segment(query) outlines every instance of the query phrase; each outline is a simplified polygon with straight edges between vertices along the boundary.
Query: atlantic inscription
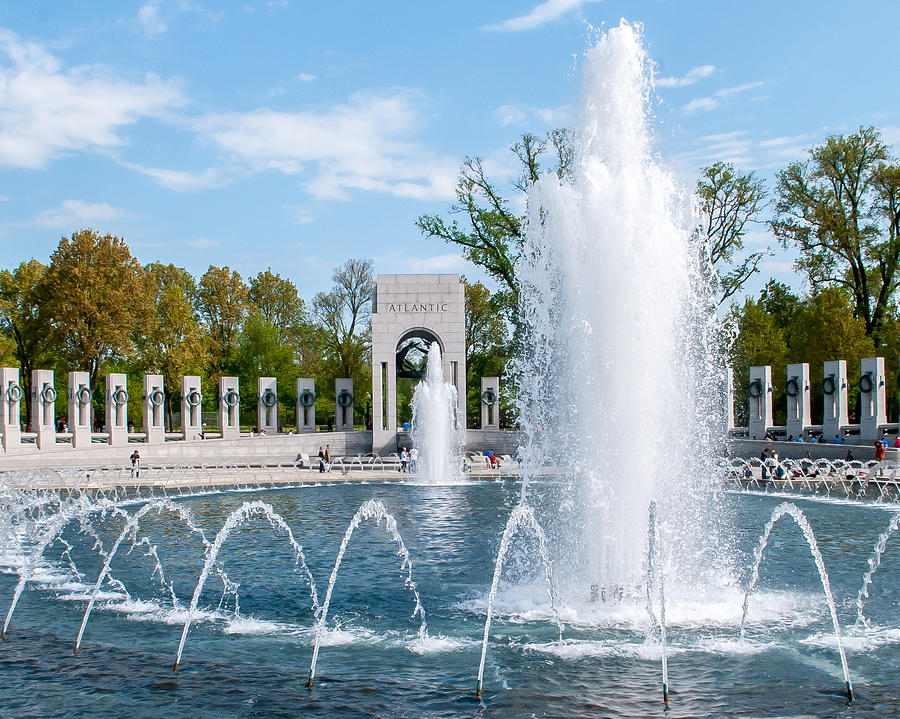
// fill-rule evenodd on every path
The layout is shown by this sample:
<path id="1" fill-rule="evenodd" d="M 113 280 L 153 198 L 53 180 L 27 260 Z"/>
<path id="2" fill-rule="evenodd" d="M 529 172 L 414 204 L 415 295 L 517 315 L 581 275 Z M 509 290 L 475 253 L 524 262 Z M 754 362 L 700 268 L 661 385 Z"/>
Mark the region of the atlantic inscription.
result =
<path id="1" fill-rule="evenodd" d="M 449 312 L 449 303 L 419 303 L 405 304 L 398 303 L 396 304 L 388 304 L 387 312 L 402 312 L 406 313 L 429 312 Z"/>

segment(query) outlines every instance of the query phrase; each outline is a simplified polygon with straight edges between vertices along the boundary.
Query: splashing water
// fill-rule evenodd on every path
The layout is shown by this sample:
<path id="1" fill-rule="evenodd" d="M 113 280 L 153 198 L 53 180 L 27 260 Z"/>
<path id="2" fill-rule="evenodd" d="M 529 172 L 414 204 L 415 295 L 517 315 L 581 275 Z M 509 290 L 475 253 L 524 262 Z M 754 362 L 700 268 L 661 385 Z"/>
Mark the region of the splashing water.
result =
<path id="1" fill-rule="evenodd" d="M 559 633 L 560 642 L 564 628 L 558 609 L 552 569 L 546 537 L 532 510 L 528 505 L 520 503 L 512 511 L 501 539 L 487 604 L 487 610 L 476 687 L 476 696 L 481 697 L 483 685 L 483 679 L 493 606 L 497 593 L 504 562 L 512 537 L 522 528 L 531 527 L 538 539 L 539 551 L 544 573 L 550 604 Z"/>
<path id="2" fill-rule="evenodd" d="M 760 567 L 769 538 L 775 523 L 785 515 L 792 517 L 806 539 L 818 570 L 833 626 L 848 695 L 853 700 L 853 691 L 834 598 L 826 568 L 813 531 L 802 510 L 792 503 L 784 502 L 776 507 L 765 527 L 754 555 L 755 559 L 750 582 L 744 598 L 740 628 L 740 637 L 743 641 L 745 634 L 745 626 L 749 605 L 749 599 L 758 581 Z"/>
<path id="3" fill-rule="evenodd" d="M 256 517 L 264 517 L 273 529 L 280 529 L 286 533 L 289 542 L 295 553 L 295 560 L 306 575 L 312 601 L 312 608 L 314 612 L 318 610 L 318 601 L 314 579 L 306 563 L 302 547 L 294 538 L 293 532 L 283 519 L 270 505 L 260 501 L 243 502 L 241 507 L 233 511 L 228 517 L 212 543 L 207 549 L 205 562 L 194 591 L 180 640 L 173 670 L 178 671 L 185 643 L 192 620 L 197 612 L 197 606 L 206 580 L 217 559 L 219 551 L 233 529 Z"/>
<path id="4" fill-rule="evenodd" d="M 698 257 L 673 180 L 652 156 L 646 109 L 653 81 L 637 28 L 625 23 L 609 30 L 585 57 L 580 123 L 571 170 L 566 176 L 545 175 L 529 189 L 527 236 L 517 271 L 521 279 L 520 314 L 524 330 L 524 351 L 514 364 L 521 424 L 528 440 L 524 458 L 526 481 L 549 459 L 567 475 L 568 493 L 559 506 L 557 526 L 547 528 L 559 544 L 552 553 L 568 574 L 569 594 L 575 596 L 589 585 L 634 587 L 640 584 L 650 500 L 657 499 L 663 516 L 679 518 L 660 527 L 667 547 L 679 547 L 667 560 L 683 584 L 707 583 L 707 575 L 720 576 L 725 554 L 717 546 L 726 533 L 719 531 L 714 492 L 720 477 L 711 448 L 717 437 L 725 438 L 723 361 L 712 340 L 716 325 L 714 308 L 706 298 Z"/>
<path id="5" fill-rule="evenodd" d="M 411 617 L 420 616 L 419 641 L 424 643 L 427 636 L 427 629 L 425 615 L 416 583 L 412 580 L 412 565 L 409 553 L 398 531 L 396 520 L 386 509 L 380 500 L 370 499 L 363 503 L 352 518 L 344 535 L 330 576 L 325 598 L 314 633 L 315 639 L 307 686 L 312 688 L 315 675 L 317 659 L 330 605 L 333 590 L 345 551 L 355 530 L 363 520 L 373 519 L 376 525 L 383 521 L 387 532 L 391 539 L 398 544 L 398 554 L 401 558 L 401 570 L 406 569 L 405 586 L 413 593 L 415 604 Z"/>
<path id="6" fill-rule="evenodd" d="M 89 598 L 75 643 L 74 653 L 78 653 L 85 629 L 104 578 L 108 575 L 111 563 L 121 544 L 129 535 L 135 536 L 138 530 L 140 521 L 147 513 L 154 509 L 158 512 L 165 510 L 174 514 L 188 527 L 191 532 L 200 534 L 204 546 L 208 548 L 208 543 L 202 532 L 195 524 L 192 512 L 187 508 L 167 499 L 156 499 L 146 504 L 128 518 L 125 525 L 108 553 Z M 151 545 L 151 554 L 155 557 L 156 563 L 154 573 L 159 572 L 162 581 L 162 568 L 155 550 Z M 175 599 L 173 591 L 172 598 L 174 607 Z"/>
<path id="7" fill-rule="evenodd" d="M 440 345 L 433 341 L 429 347 L 425 380 L 416 386 L 412 400 L 413 426 L 411 435 L 414 445 L 419 451 L 418 474 L 426 483 L 435 484 L 461 481 L 461 459 L 463 443 L 462 433 L 457 428 L 457 393 L 453 384 L 444 380 Z"/>
<path id="8" fill-rule="evenodd" d="M 900 526 L 900 513 L 894 514 L 888 527 L 879 537 L 875 544 L 872 554 L 869 558 L 867 564 L 868 568 L 863 577 L 863 582 L 856 599 L 857 613 L 856 626 L 870 627 L 870 623 L 863 613 L 865 600 L 869 598 L 869 587 L 873 580 L 874 575 L 881 563 L 881 559 L 886 547 L 888 539 Z"/>

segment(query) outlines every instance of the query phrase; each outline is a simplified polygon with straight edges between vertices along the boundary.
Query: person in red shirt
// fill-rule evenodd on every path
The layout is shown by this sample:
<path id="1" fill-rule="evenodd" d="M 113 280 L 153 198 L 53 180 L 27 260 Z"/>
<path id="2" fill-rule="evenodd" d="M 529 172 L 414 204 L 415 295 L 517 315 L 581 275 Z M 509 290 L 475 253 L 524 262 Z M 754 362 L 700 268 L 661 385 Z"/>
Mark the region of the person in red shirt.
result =
<path id="1" fill-rule="evenodd" d="M 875 459 L 880 461 L 885 459 L 886 452 L 885 447 L 883 442 L 879 440 L 875 440 L 874 444 L 875 450 Z"/>

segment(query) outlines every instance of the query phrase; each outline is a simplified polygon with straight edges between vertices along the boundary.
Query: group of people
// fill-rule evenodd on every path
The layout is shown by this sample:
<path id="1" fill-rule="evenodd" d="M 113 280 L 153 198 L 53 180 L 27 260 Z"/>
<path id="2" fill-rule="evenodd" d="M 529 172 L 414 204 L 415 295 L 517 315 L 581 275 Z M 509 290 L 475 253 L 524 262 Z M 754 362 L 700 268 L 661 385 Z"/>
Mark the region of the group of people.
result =
<path id="1" fill-rule="evenodd" d="M 410 450 L 405 447 L 402 448 L 399 456 L 400 462 L 400 469 L 401 473 L 407 473 L 416 474 L 418 470 L 418 463 L 419 451 L 417 447 L 413 446 Z"/>
<path id="2" fill-rule="evenodd" d="M 326 444 L 325 447 L 319 446 L 317 457 L 318 461 L 319 472 L 323 473 L 327 471 L 331 471 L 332 462 L 330 444 Z"/>

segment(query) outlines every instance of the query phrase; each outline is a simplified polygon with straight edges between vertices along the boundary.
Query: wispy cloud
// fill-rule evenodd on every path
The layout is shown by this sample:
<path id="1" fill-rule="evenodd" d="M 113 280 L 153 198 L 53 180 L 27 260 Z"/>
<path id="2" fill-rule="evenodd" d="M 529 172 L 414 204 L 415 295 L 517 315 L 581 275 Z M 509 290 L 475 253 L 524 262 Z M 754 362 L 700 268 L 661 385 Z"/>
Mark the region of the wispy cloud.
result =
<path id="1" fill-rule="evenodd" d="M 223 12 L 212 12 L 202 5 L 188 0 L 170 0 L 166 2 L 162 0 L 148 0 L 138 9 L 137 21 L 136 25 L 138 30 L 150 38 L 165 33 L 168 29 L 167 17 L 171 17 L 177 13 L 194 13 L 209 22 L 217 22 L 225 16 Z"/>
<path id="2" fill-rule="evenodd" d="M 701 97 L 690 101 L 682 107 L 684 114 L 693 114 L 702 111 L 710 111 L 718 108 L 720 103 L 716 98 L 710 97 Z"/>
<path id="3" fill-rule="evenodd" d="M 497 108 L 493 113 L 495 118 L 502 127 L 523 127 L 527 125 L 533 126 L 535 119 L 548 128 L 556 128 L 572 122 L 574 118 L 574 108 L 570 105 L 565 105 L 555 108 L 543 108 L 514 104 L 508 104 Z"/>
<path id="4" fill-rule="evenodd" d="M 655 85 L 658 87 L 682 87 L 692 85 L 702 79 L 709 77 L 715 73 L 716 69 L 714 65 L 709 64 L 697 66 L 691 69 L 682 77 L 667 76 L 655 78 Z"/>
<path id="5" fill-rule="evenodd" d="M 536 29 L 561 17 L 577 10 L 587 3 L 596 2 L 600 0 L 547 0 L 533 8 L 526 14 L 508 19 L 498 23 L 486 25 L 482 29 L 486 30 L 508 32 L 518 32 Z"/>
<path id="6" fill-rule="evenodd" d="M 166 32 L 167 26 L 160 13 L 160 4 L 159 0 L 150 0 L 139 8 L 137 17 L 139 25 L 143 32 L 148 36 L 152 37 Z"/>
<path id="7" fill-rule="evenodd" d="M 463 273 L 472 270 L 472 265 L 459 253 L 446 253 L 429 257 L 417 257 L 395 252 L 391 252 L 386 255 L 373 258 L 377 267 L 390 267 L 392 272 L 406 272 L 415 274 L 440 273 Z"/>
<path id="8" fill-rule="evenodd" d="M 305 73 L 300 73 L 295 77 L 300 81 L 305 83 L 309 83 L 314 82 L 317 78 L 315 74 Z"/>
<path id="9" fill-rule="evenodd" d="M 697 112 L 714 110 L 719 108 L 722 100 L 758 87 L 763 85 L 763 81 L 754 81 L 735 86 L 724 88 L 717 91 L 710 97 L 695 98 L 682 107 L 684 114 L 693 114 Z"/>
<path id="10" fill-rule="evenodd" d="M 185 244 L 198 249 L 202 249 L 211 247 L 217 244 L 215 240 L 208 238 L 202 237 L 198 237 L 198 238 L 191 240 L 186 241 Z"/>
<path id="11" fill-rule="evenodd" d="M 209 168 L 199 171 L 192 171 L 154 167 L 147 167 L 137 163 L 120 161 L 120 164 L 134 171 L 152 178 L 165 187 L 177 192 L 217 188 L 228 185 L 233 180 L 233 174 L 217 168 Z"/>
<path id="12" fill-rule="evenodd" d="M 805 157 L 808 148 L 816 136 L 812 134 L 789 135 L 756 139 L 746 130 L 736 130 L 728 132 L 706 135 L 698 138 L 696 147 L 681 156 L 699 165 L 703 165 L 718 161 L 730 162 L 744 169 L 764 170 L 783 166 L 788 163 Z"/>
<path id="13" fill-rule="evenodd" d="M 39 44 L 25 41 L 8 29 L 0 29 L 0 128 L 0 165 L 27 168 L 43 167 L 52 159 L 69 152 L 83 150 L 104 150 L 126 144 L 116 132 L 119 128 L 149 117 L 159 117 L 187 102 L 177 82 L 165 81 L 149 73 L 142 84 L 125 82 L 110 76 L 104 68 L 85 66 L 64 69 L 58 59 Z"/>
<path id="14" fill-rule="evenodd" d="M 402 89 L 386 94 L 356 93 L 345 102 L 316 111 L 283 112 L 263 108 L 252 112 L 210 115 L 197 121 L 194 127 L 203 139 L 218 147 L 230 161 L 247 172 L 275 171 L 305 177 L 304 188 L 313 196 L 322 199 L 348 199 L 350 190 L 355 189 L 386 193 L 401 197 L 432 200 L 453 198 L 459 159 L 436 155 L 415 138 L 422 116 L 420 94 Z"/>
<path id="15" fill-rule="evenodd" d="M 105 202 L 91 203 L 80 200 L 66 199 L 58 207 L 45 210 L 23 224 L 30 226 L 52 229 L 59 229 L 73 232 L 87 226 L 92 226 L 96 229 L 102 230 L 95 225 L 118 221 L 130 216 L 124 209 L 112 206 Z"/>

